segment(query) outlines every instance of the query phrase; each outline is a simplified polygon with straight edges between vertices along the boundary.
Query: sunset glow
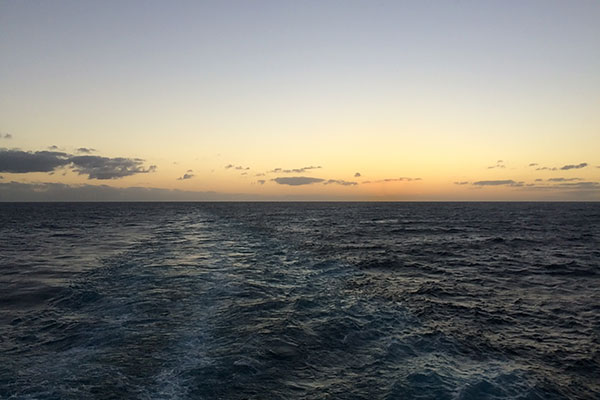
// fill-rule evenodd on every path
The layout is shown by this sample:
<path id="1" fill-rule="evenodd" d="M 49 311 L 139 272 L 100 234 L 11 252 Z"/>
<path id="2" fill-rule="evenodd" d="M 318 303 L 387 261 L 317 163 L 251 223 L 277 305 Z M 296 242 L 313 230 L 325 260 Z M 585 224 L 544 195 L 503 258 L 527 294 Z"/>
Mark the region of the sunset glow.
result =
<path id="1" fill-rule="evenodd" d="M 108 2 L 0 2 L 0 183 L 0 200 L 42 199 L 50 184 L 156 188 L 188 192 L 184 199 L 307 200 L 600 200 L 600 45 L 600 5 L 594 1 L 468 2 L 263 2 Z M 102 178 L 89 173 L 93 160 L 98 168 L 123 168 L 122 164 L 99 165 L 116 158 L 141 160 L 132 171 Z M 55 168 L 34 168 L 42 151 L 65 154 Z M 315 178 L 295 186 L 277 178 Z M 70 160 L 76 156 L 98 157 L 83 165 Z M 164 192 L 167 199 L 181 200 L 180 192 Z M 136 199 L 154 200 L 150 194 Z M 18 171 L 19 162 L 29 166 Z M 72 193 L 63 198 L 78 200 Z"/>

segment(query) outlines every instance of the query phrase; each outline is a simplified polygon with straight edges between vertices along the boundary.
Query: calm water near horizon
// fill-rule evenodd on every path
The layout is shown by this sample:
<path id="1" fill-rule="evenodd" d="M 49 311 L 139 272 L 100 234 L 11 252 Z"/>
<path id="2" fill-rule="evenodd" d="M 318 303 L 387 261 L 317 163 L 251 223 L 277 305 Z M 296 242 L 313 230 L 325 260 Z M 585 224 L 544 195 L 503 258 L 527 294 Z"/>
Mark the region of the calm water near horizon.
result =
<path id="1" fill-rule="evenodd" d="M 548 399 L 600 399 L 600 203 L 0 203 L 0 398 L 31 399 L 127 398 L 152 399 L 178 398 L 223 399 Z"/>

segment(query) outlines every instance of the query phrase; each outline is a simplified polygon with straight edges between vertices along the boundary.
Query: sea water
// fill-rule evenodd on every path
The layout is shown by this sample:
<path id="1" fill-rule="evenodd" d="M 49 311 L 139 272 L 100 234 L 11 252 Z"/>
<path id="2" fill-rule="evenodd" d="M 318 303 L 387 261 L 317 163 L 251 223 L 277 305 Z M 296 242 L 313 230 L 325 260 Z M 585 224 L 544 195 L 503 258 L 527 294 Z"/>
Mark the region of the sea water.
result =
<path id="1" fill-rule="evenodd" d="M 63 399 L 87 398 L 312 399 L 533 399 L 600 398 L 600 203 L 111 203 L 18 204 L 0 203 L 0 398 Z"/>

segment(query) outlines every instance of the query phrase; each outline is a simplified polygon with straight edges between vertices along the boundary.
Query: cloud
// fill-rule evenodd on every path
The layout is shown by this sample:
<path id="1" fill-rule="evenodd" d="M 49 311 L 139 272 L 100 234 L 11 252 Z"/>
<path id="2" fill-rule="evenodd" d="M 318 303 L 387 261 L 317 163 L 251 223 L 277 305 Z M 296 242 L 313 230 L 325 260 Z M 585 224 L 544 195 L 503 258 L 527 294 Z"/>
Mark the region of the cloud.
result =
<path id="1" fill-rule="evenodd" d="M 320 166 L 307 166 L 305 167 L 300 168 L 288 169 L 276 168 L 266 172 L 269 173 L 304 173 L 310 170 L 319 169 L 323 168 Z"/>
<path id="2" fill-rule="evenodd" d="M 181 177 L 177 178 L 177 180 L 186 180 L 191 179 L 195 176 L 194 174 L 186 173 Z"/>
<path id="3" fill-rule="evenodd" d="M 282 185 L 298 186 L 303 185 L 307 185 L 315 183 L 324 182 L 325 180 L 320 178 L 306 177 L 278 177 L 271 180 Z"/>
<path id="4" fill-rule="evenodd" d="M 456 185 L 466 185 L 470 183 L 467 181 L 458 181 L 453 183 Z"/>
<path id="5" fill-rule="evenodd" d="M 263 198 L 259 195 L 245 194 L 230 194 L 207 191 L 203 192 L 175 190 L 158 188 L 138 187 L 118 188 L 106 185 L 71 185 L 59 183 L 30 183 L 9 182 L 0 184 L 0 201 L 209 201 L 232 200 L 259 200 Z"/>
<path id="6" fill-rule="evenodd" d="M 144 160 L 136 158 L 133 159 L 120 157 L 116 158 L 112 158 L 97 156 L 76 156 L 69 159 L 73 166 L 73 170 L 81 175 L 88 175 L 88 179 L 98 179 L 102 180 L 111 179 L 116 179 L 136 174 L 153 172 L 157 169 L 155 165 L 145 168 L 143 165 Z"/>
<path id="7" fill-rule="evenodd" d="M 503 160 L 497 160 L 496 164 L 492 166 L 489 166 L 486 168 L 490 169 L 501 168 L 505 168 L 505 166 Z"/>
<path id="8" fill-rule="evenodd" d="M 265 176 L 265 173 L 259 173 L 254 175 L 256 176 L 254 177 L 260 177 Z"/>
<path id="9" fill-rule="evenodd" d="M 361 177 L 361 173 L 357 172 L 354 174 L 354 177 Z"/>
<path id="10" fill-rule="evenodd" d="M 96 150 L 92 148 L 88 148 L 83 147 L 76 149 L 76 152 L 82 154 L 90 154 L 94 152 L 96 152 Z"/>
<path id="11" fill-rule="evenodd" d="M 257 183 L 261 184 L 259 185 L 264 185 L 266 181 L 267 180 L 262 179 L 261 180 L 257 180 Z"/>
<path id="12" fill-rule="evenodd" d="M 583 182 L 563 182 L 552 184 L 530 184 L 523 188 L 523 190 L 541 191 L 551 193 L 560 193 L 570 197 L 576 196 L 580 199 L 598 200 L 597 195 L 600 194 L 600 182 L 587 181 Z"/>
<path id="13" fill-rule="evenodd" d="M 0 139 L 11 139 L 14 137 L 11 134 L 7 133 L 3 135 L 0 132 Z"/>
<path id="14" fill-rule="evenodd" d="M 584 162 L 583 163 L 577 164 L 571 164 L 562 166 L 560 169 L 561 170 L 579 169 L 584 168 L 588 166 L 588 163 Z M 539 167 L 535 169 L 538 170 L 544 170 L 555 171 L 559 170 L 559 168 L 553 167 Z M 532 166 L 532 164 L 529 165 Z"/>
<path id="15" fill-rule="evenodd" d="M 527 166 L 531 167 L 538 166 L 538 163 L 531 163 Z"/>
<path id="16" fill-rule="evenodd" d="M 565 182 L 576 181 L 580 181 L 583 179 L 579 178 L 551 178 L 546 181 L 553 182 Z"/>
<path id="17" fill-rule="evenodd" d="M 543 181 L 543 179 L 539 178 L 534 180 L 537 182 Z"/>
<path id="18" fill-rule="evenodd" d="M 559 169 L 563 170 L 578 169 L 580 169 L 588 166 L 588 164 L 584 162 L 576 165 L 565 165 Z"/>
<path id="19" fill-rule="evenodd" d="M 325 185 L 332 184 L 336 184 L 344 186 L 351 186 L 359 184 L 357 182 L 341 180 L 330 179 L 324 182 Z"/>
<path id="20" fill-rule="evenodd" d="M 248 167 L 238 166 L 231 164 L 229 164 L 225 166 L 225 169 L 232 169 L 232 168 L 236 170 L 247 170 L 251 169 Z"/>
<path id="21" fill-rule="evenodd" d="M 59 147 L 55 145 L 52 145 L 47 148 L 50 150 L 59 150 Z"/>
<path id="22" fill-rule="evenodd" d="M 189 169 L 185 172 L 190 173 L 194 172 L 193 171 L 192 169 Z"/>
<path id="23" fill-rule="evenodd" d="M 556 186 L 571 188 L 600 188 L 600 183 L 598 182 L 586 181 L 587 182 L 566 183 L 561 183 Z"/>
<path id="24" fill-rule="evenodd" d="M 69 154 L 61 152 L 43 151 L 31 152 L 27 152 L 19 150 L 14 150 L 0 149 L 0 172 L 17 173 L 42 172 L 50 172 L 59 167 L 65 166 L 70 164 Z"/>
<path id="25" fill-rule="evenodd" d="M 513 180 L 487 180 L 485 181 L 478 181 L 473 183 L 473 185 L 480 186 L 499 186 L 503 185 L 512 186 L 522 186 L 525 184 L 522 182 L 517 182 Z"/>
<path id="26" fill-rule="evenodd" d="M 142 159 L 118 158 L 112 158 L 96 156 L 74 156 L 70 154 L 62 152 L 46 151 L 28 152 L 19 150 L 14 150 L 0 149 L 0 172 L 19 173 L 42 172 L 51 172 L 60 167 L 67 167 L 71 168 L 80 175 L 88 175 L 88 179 L 115 179 L 140 173 L 146 173 L 155 171 L 156 166 L 144 167 Z"/>
<path id="27" fill-rule="evenodd" d="M 401 178 L 388 178 L 380 180 L 372 181 L 364 181 L 361 183 L 366 184 L 377 183 L 398 182 L 403 182 L 401 181 L 407 182 L 414 181 L 418 181 L 423 180 L 420 178 L 419 178 L 399 177 Z"/>

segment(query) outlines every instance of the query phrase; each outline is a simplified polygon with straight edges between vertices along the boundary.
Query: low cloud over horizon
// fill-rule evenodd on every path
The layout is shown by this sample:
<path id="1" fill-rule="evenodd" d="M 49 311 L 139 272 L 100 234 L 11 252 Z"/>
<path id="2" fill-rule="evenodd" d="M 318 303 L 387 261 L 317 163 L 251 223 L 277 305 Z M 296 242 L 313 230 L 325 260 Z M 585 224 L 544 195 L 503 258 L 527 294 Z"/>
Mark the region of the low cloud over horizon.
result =
<path id="1" fill-rule="evenodd" d="M 105 185 L 91 185 L 87 184 L 73 185 L 58 183 L 23 183 L 14 182 L 0 183 L 0 201 L 131 201 L 213 201 L 260 198 L 259 197 L 245 194 L 231 194 L 208 191 L 184 191 L 176 189 L 170 189 L 143 187 L 133 187 L 121 188 Z"/>

